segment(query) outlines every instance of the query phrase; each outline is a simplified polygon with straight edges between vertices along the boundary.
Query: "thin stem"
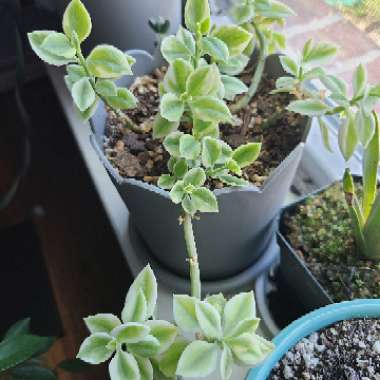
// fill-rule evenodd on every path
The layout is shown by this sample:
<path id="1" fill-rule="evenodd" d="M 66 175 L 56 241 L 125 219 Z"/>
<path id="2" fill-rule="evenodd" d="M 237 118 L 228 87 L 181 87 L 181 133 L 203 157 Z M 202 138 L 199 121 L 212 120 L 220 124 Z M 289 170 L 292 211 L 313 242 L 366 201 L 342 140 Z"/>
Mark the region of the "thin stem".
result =
<path id="1" fill-rule="evenodd" d="M 194 235 L 192 224 L 192 218 L 190 214 L 186 213 L 184 217 L 183 226 L 184 230 L 184 234 L 186 245 L 190 270 L 191 292 L 191 296 L 201 299 L 201 289 L 200 272 L 196 245 Z"/>
<path id="2" fill-rule="evenodd" d="M 253 22 L 252 24 L 255 30 L 255 32 L 259 42 L 259 55 L 257 64 L 256 69 L 252 78 L 252 81 L 247 93 L 246 93 L 244 97 L 239 100 L 236 104 L 231 107 L 231 111 L 235 113 L 247 106 L 257 91 L 263 75 L 265 67 L 266 57 L 266 50 L 267 50 L 265 38 L 262 32 L 257 25 Z"/>

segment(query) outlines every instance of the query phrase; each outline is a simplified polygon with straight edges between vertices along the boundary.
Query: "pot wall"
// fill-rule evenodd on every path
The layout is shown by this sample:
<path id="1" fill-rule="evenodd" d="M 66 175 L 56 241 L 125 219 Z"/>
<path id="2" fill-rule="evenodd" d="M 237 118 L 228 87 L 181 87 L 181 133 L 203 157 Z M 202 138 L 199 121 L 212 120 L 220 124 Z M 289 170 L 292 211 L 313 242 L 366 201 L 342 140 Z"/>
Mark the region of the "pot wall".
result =
<path id="1" fill-rule="evenodd" d="M 277 228 L 276 217 L 288 193 L 302 155 L 303 143 L 301 143 L 273 173 L 261 190 L 254 186 L 243 188 L 230 188 L 215 191 L 219 204 L 220 212 L 216 214 L 202 214 L 200 220 L 193 223 L 198 248 L 201 271 L 203 280 L 217 280 L 236 275 L 254 263 L 265 251 Z M 103 155 L 102 144 L 106 114 L 103 106 L 99 108 L 92 121 L 95 133 L 92 139 L 94 146 L 127 206 L 138 231 L 152 253 L 164 267 L 184 277 L 188 277 L 188 265 L 185 260 L 186 252 L 182 229 L 178 222 L 178 218 L 181 213 L 181 208 L 171 202 L 168 193 L 154 186 L 132 179 L 122 179 Z M 136 63 L 134 70 L 136 76 L 153 71 L 154 65 L 145 53 L 135 53 Z M 278 56 L 272 56 L 267 63 L 268 73 L 275 77 L 282 74 Z M 121 85 L 128 86 L 134 78 L 123 78 Z"/>
<path id="2" fill-rule="evenodd" d="M 258 367 L 250 371 L 246 380 L 266 380 L 270 374 L 271 370 L 282 357 L 297 343 L 302 339 L 308 336 L 314 332 L 322 329 L 330 325 L 343 320 L 363 318 L 380 318 L 380 300 L 367 300 L 358 300 L 329 305 L 314 311 L 293 322 L 280 333 L 273 341 L 276 347 L 272 354 Z"/>

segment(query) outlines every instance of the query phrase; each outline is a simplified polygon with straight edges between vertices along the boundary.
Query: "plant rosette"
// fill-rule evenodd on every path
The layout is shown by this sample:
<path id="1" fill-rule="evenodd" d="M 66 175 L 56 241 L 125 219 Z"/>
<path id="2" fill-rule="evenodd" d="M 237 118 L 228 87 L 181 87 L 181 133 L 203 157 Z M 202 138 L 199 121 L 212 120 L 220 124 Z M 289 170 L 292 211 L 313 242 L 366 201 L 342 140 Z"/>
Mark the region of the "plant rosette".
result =
<path id="1" fill-rule="evenodd" d="M 273 341 L 276 347 L 270 356 L 258 367 L 250 371 L 247 380 L 267 380 L 273 369 L 276 365 L 284 356 L 291 349 L 304 338 L 329 326 L 341 321 L 360 319 L 380 319 L 380 300 L 364 300 L 358 300 L 345 302 L 329 305 L 309 313 L 292 323 L 278 334 Z"/>

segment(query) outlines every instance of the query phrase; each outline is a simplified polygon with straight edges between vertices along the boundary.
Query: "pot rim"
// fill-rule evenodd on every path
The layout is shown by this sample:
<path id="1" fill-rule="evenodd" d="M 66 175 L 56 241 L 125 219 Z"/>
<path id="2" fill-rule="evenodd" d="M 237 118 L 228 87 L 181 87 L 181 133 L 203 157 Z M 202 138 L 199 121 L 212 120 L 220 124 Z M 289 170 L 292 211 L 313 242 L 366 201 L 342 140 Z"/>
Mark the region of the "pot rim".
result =
<path id="1" fill-rule="evenodd" d="M 361 300 L 347 301 L 325 306 L 307 314 L 293 322 L 280 332 L 272 341 L 277 346 L 270 356 L 257 368 L 250 370 L 246 380 L 266 380 L 275 364 L 296 344 L 302 339 L 317 331 L 337 322 L 344 320 L 364 318 L 376 318 L 380 317 L 380 299 L 359 299 Z"/>

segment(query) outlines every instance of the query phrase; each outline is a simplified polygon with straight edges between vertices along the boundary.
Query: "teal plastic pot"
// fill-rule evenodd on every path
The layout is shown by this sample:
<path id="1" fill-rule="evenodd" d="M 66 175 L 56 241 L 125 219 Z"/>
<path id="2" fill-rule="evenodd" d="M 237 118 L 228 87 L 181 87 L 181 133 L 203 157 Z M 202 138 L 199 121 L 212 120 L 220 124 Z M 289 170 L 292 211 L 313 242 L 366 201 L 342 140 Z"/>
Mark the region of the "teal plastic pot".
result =
<path id="1" fill-rule="evenodd" d="M 364 299 L 360 300 L 350 301 L 329 305 L 316 310 L 296 320 L 284 329 L 274 338 L 273 342 L 276 347 L 272 354 L 258 367 L 251 370 L 248 375 L 246 380 L 266 380 L 270 374 L 272 369 L 281 358 L 295 345 L 302 339 L 317 331 L 337 322 L 344 320 L 363 318 L 380 318 L 380 299 Z"/>

